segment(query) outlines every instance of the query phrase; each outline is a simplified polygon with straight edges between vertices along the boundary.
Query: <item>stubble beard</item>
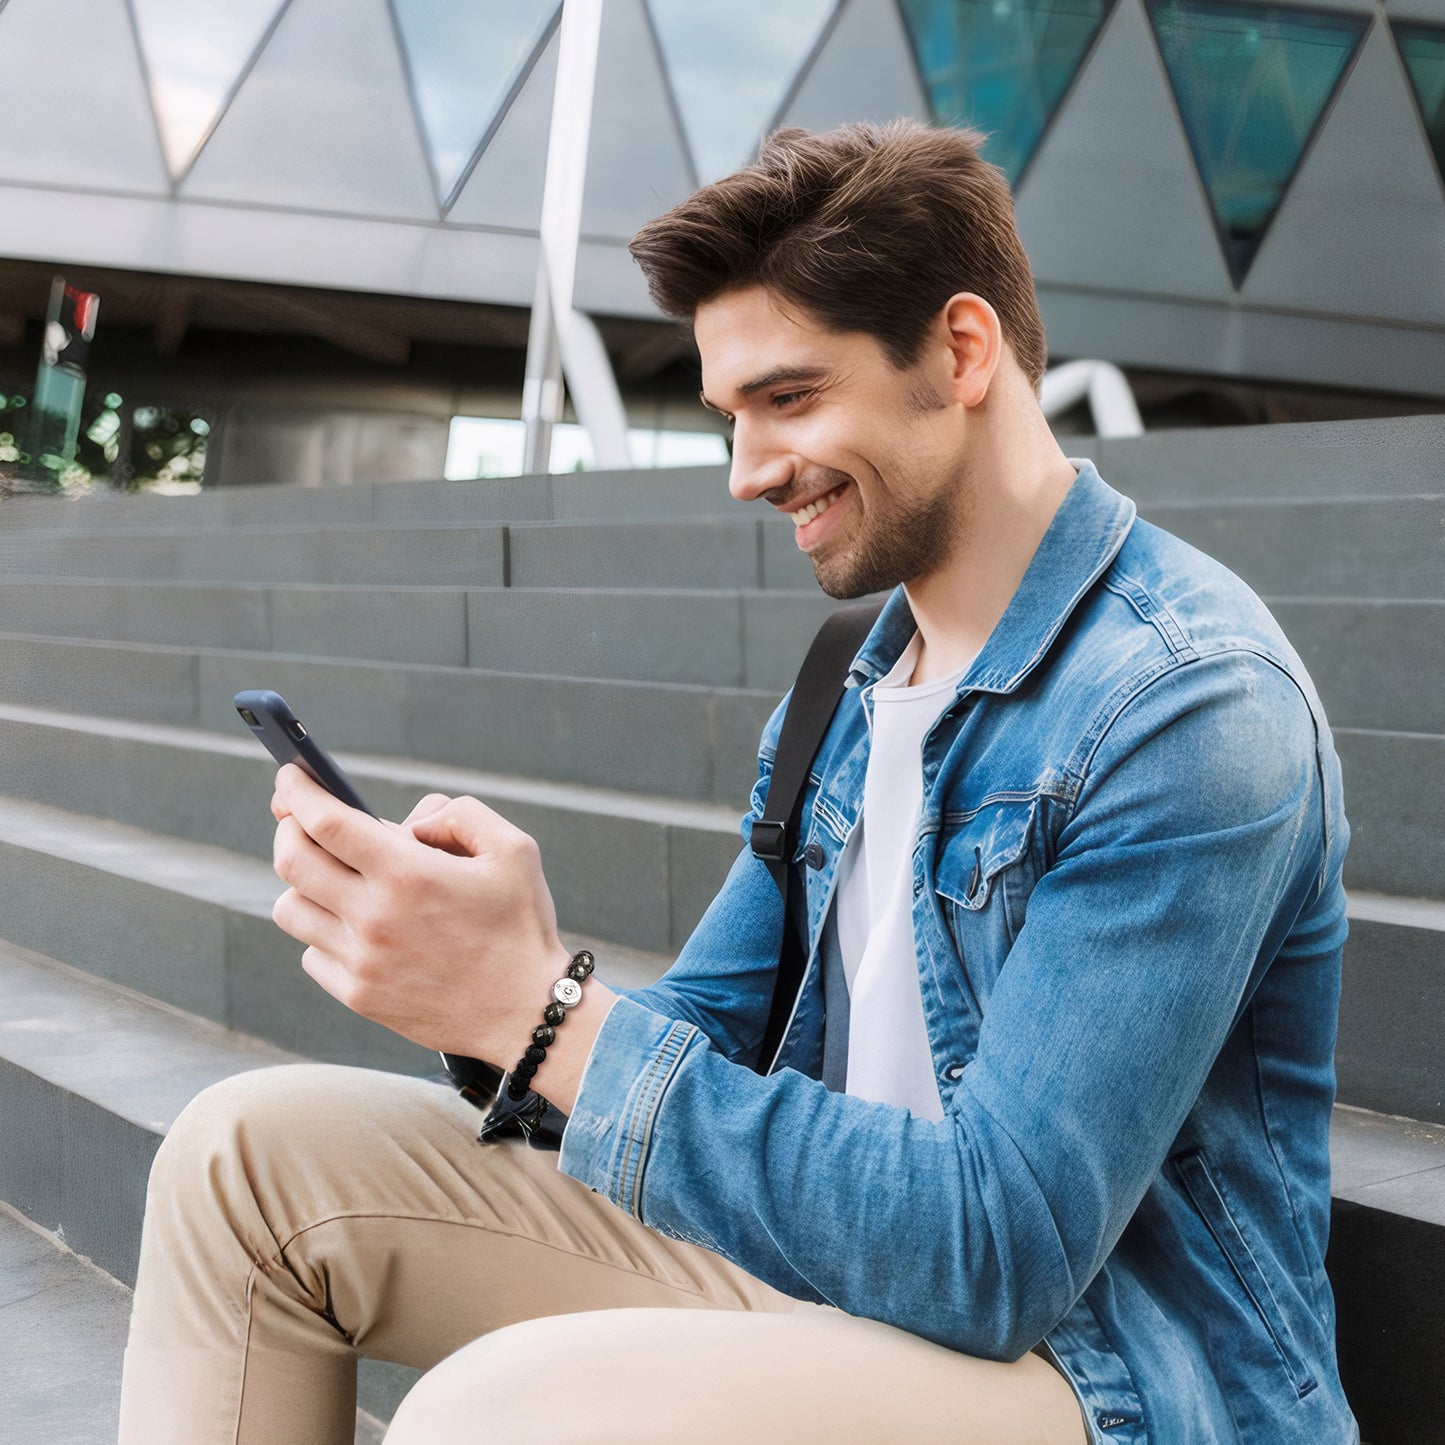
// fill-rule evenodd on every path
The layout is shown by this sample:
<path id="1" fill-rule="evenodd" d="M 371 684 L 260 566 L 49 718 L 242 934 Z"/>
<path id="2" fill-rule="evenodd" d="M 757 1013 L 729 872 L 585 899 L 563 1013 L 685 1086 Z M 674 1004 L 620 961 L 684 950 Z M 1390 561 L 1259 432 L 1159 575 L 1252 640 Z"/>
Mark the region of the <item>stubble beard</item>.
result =
<path id="1" fill-rule="evenodd" d="M 962 495 L 958 484 L 906 505 L 896 504 L 888 511 L 876 515 L 861 535 L 843 539 L 837 546 L 810 557 L 819 587 L 832 598 L 846 600 L 887 591 L 932 572 L 943 564 L 954 540 Z"/>

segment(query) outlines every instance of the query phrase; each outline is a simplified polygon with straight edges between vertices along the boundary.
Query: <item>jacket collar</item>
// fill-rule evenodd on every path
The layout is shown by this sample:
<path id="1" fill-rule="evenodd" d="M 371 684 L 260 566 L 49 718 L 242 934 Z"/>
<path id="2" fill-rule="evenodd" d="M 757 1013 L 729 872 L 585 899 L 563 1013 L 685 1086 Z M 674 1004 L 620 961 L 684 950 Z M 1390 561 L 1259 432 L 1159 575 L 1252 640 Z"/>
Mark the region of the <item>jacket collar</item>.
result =
<path id="1" fill-rule="evenodd" d="M 1090 458 L 1067 458 L 1079 472 L 1050 523 L 1004 613 L 960 684 L 960 691 L 1012 692 L 1038 663 L 1082 597 L 1112 563 L 1136 518 L 1135 504 L 1104 482 Z M 916 629 L 904 589 L 894 590 L 853 664 L 847 684 L 855 688 L 884 676 L 898 659 Z"/>

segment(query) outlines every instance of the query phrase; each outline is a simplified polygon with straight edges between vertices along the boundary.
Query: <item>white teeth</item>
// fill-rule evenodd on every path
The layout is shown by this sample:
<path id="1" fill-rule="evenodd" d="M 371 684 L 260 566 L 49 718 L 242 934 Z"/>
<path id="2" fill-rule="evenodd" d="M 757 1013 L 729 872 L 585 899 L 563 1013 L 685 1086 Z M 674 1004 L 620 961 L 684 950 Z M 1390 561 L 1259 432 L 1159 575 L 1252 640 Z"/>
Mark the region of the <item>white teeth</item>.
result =
<path id="1" fill-rule="evenodd" d="M 828 508 L 831 501 L 831 494 L 828 494 L 790 514 L 794 522 L 795 528 L 799 528 L 805 525 Z"/>

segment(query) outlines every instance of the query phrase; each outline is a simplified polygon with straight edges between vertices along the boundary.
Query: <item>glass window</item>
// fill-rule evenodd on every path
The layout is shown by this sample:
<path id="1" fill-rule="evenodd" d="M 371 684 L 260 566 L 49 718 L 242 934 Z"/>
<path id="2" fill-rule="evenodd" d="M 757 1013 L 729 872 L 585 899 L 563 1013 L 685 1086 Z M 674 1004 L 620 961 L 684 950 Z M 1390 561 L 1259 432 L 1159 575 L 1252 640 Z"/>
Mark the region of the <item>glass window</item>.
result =
<path id="1" fill-rule="evenodd" d="M 157 140 L 155 120 L 131 26 L 123 4 L 96 5 L 86 0 L 7 4 L 0 12 L 0 178 L 65 187 L 166 194 L 170 187 Z M 35 216 L 45 216 L 49 209 L 39 200 L 23 204 Z"/>
<path id="2" fill-rule="evenodd" d="M 521 420 L 457 416 L 452 419 L 444 475 L 449 481 L 514 476 L 521 472 L 525 426 Z M 636 466 L 645 468 L 728 463 L 727 443 L 720 433 L 629 428 L 629 445 Z M 549 471 L 564 472 L 592 469 L 595 460 L 586 430 L 577 424 L 564 423 L 554 426 Z"/>
<path id="3" fill-rule="evenodd" d="M 1114 0 L 903 0 L 903 14 L 935 120 L 945 124 L 977 128 L 989 134 L 984 155 L 1001 168 L 1016 187 L 1048 124 L 1111 9 Z"/>
<path id="4" fill-rule="evenodd" d="M 835 0 L 732 0 L 732 4 L 698 4 L 696 0 L 649 0 L 649 6 L 699 179 L 707 183 L 747 163 L 774 118 L 797 71 L 814 46 L 835 5 Z"/>
<path id="5" fill-rule="evenodd" d="M 1227 260 L 1236 285 L 1243 280 L 1305 150 L 1330 107 L 1349 64 L 1370 22 L 1367 16 L 1338 11 L 1315 11 L 1238 3 L 1234 0 L 1146 0 L 1146 5 L 1199 173 L 1223 235 Z"/>
<path id="6" fill-rule="evenodd" d="M 133 0 L 136 24 L 149 75 L 151 94 L 169 170 L 177 178 L 186 171 L 280 8 L 280 0 Z"/>
<path id="7" fill-rule="evenodd" d="M 1441 177 L 1445 182 L 1445 27 L 1413 22 L 1392 22 L 1391 27 L 1409 77 L 1412 89 Z"/>
<path id="8" fill-rule="evenodd" d="M 557 0 L 393 0 L 443 204 L 448 203 L 519 70 L 529 62 L 557 12 Z"/>
<path id="9" fill-rule="evenodd" d="M 434 220 L 439 208 L 387 0 L 297 0 L 283 8 L 279 21 L 185 178 L 183 193 L 186 197 Z"/>

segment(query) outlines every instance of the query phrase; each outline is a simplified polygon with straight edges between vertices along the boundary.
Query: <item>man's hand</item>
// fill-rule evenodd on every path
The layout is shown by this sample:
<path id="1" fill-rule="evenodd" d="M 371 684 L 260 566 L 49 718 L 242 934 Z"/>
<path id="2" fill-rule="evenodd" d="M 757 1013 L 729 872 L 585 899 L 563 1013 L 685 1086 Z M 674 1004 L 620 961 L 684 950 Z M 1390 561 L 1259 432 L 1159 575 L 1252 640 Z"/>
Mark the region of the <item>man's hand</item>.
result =
<path id="1" fill-rule="evenodd" d="M 275 904 L 272 917 L 283 930 L 307 945 L 301 965 L 312 978 L 347 1007 L 426 1047 L 510 1067 L 524 1050 L 569 956 L 557 933 L 555 911 L 534 841 L 478 800 L 430 795 L 421 801 L 402 825 L 383 823 L 337 801 L 293 764 L 279 770 L 271 811 L 279 818 L 274 848 L 274 870 L 290 887 Z M 588 1051 L 614 995 L 593 977 L 552 1045 L 532 1087 L 568 1110 Z"/>

